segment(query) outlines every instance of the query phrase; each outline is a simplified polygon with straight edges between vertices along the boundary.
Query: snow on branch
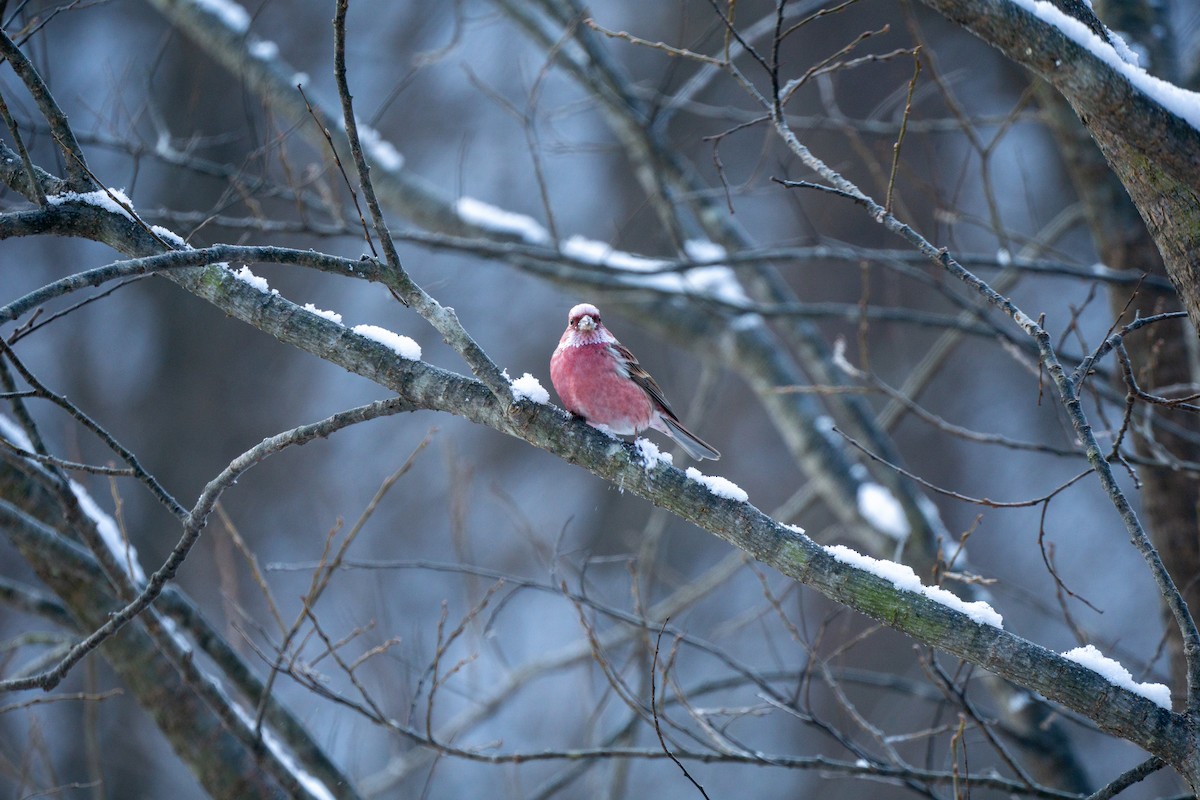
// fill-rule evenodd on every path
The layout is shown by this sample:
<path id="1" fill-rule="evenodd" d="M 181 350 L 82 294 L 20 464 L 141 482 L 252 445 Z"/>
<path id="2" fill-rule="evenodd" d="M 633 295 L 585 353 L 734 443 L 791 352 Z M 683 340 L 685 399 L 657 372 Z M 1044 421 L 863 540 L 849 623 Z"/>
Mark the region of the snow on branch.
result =
<path id="1" fill-rule="evenodd" d="M 1063 657 L 1098 673 L 1111 683 L 1147 698 L 1163 708 L 1171 710 L 1170 690 L 1166 685 L 1158 683 L 1141 683 L 1134 680 L 1130 672 L 1116 660 L 1105 656 L 1091 644 L 1062 653 Z"/>
<path id="2" fill-rule="evenodd" d="M 911 567 L 896 562 L 878 559 L 863 555 L 844 545 L 832 545 L 823 548 L 837 561 L 869 572 L 892 583 L 897 589 L 923 595 L 933 601 L 967 615 L 975 623 L 1003 629 L 1003 617 L 987 603 L 982 601 L 967 602 L 942 587 L 924 585 Z"/>
<path id="3" fill-rule="evenodd" d="M 1114 42 L 1106 41 L 1082 22 L 1045 0 L 1009 0 L 1056 29 L 1118 73 L 1136 88 L 1200 132 L 1200 94 L 1182 88 L 1149 74 L 1138 65 L 1138 58 L 1118 36 L 1113 35 Z"/>
<path id="4" fill-rule="evenodd" d="M 378 326 L 362 324 L 353 327 L 352 331 L 366 338 L 383 345 L 393 351 L 402 358 L 409 360 L 419 361 L 423 355 L 420 345 L 414 340 L 408 337 Z"/>

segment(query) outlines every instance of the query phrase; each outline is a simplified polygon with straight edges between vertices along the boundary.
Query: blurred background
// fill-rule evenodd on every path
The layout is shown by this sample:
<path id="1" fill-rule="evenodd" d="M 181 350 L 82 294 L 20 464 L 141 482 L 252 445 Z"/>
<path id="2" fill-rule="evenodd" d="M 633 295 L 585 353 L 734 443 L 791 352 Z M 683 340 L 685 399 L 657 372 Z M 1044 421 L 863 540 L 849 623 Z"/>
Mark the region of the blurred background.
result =
<path id="1" fill-rule="evenodd" d="M 921 769 L 1011 773 L 968 712 L 939 688 L 939 668 L 993 720 L 1004 711 L 982 677 L 745 559 L 724 542 L 528 444 L 449 415 L 420 412 L 371 421 L 266 460 L 231 487 L 176 582 L 252 668 L 265 677 L 284 637 L 262 588 L 268 586 L 285 628 L 296 619 L 322 551 L 361 521 L 347 559 L 312 610 L 348 662 L 379 648 L 356 673 L 384 714 L 480 754 L 660 747 L 646 709 L 654 664 L 666 731 L 677 750 L 889 763 L 894 753 Z M 947 423 L 1064 453 L 972 441 L 908 412 L 890 422 L 891 457 L 936 487 L 1004 503 L 1042 499 L 1086 469 L 1062 412 L 1015 327 L 916 256 L 847 198 L 773 182 L 814 177 L 760 118 L 763 110 L 729 75 L 683 56 L 587 30 L 662 142 L 692 171 L 697 191 L 669 199 L 679 208 L 705 207 L 740 237 L 738 276 L 750 286 L 767 267 L 800 305 L 785 313 L 752 292 L 773 341 L 805 386 L 829 382 L 803 368 L 798 325 L 829 347 L 842 336 L 849 362 L 898 388 L 951 331 L 960 336 L 913 398 Z M 863 0 L 806 23 L 778 51 L 784 79 L 838 62 L 804 81 L 787 104 L 792 128 L 812 152 L 881 201 L 892 189 L 894 213 L 1003 291 L 1053 333 L 1069 370 L 1105 336 L 1133 284 L 1094 281 L 1102 255 L 1027 74 L 945 20 L 909 3 Z M 355 0 L 348 16 L 348 73 L 359 116 L 399 150 L 404 166 L 449 203 L 468 196 L 535 219 L 561 241 L 577 235 L 655 260 L 685 256 L 641 182 L 626 140 L 585 84 L 553 59 L 583 22 L 553 16 L 571 3 L 403 3 Z M 348 190 L 312 120 L 292 119 L 219 59 L 167 2 L 31 3 L 3 8 L 5 27 L 38 66 L 73 125 L 98 180 L 126 192 L 142 215 L 200 246 L 220 242 L 312 248 L 356 259 L 367 250 Z M 791 432 L 725 338 L 742 311 L 632 282 L 614 289 L 608 273 L 415 242 L 409 234 L 451 234 L 393 205 L 386 210 L 405 267 L 513 377 L 528 371 L 550 389 L 548 360 L 574 303 L 588 300 L 656 378 L 685 422 L 724 455 L 699 467 L 741 485 L 755 505 L 825 544 L 844 543 L 881 558 L 904 558 L 903 545 L 863 533 L 797 454 L 820 439 Z M 255 330 L 160 277 L 134 282 L 21 338 L 16 351 L 33 372 L 105 426 L 187 507 L 230 460 L 267 436 L 388 395 L 388 390 Z M 903 479 L 828 433 L 830 456 L 925 498 L 924 519 L 949 548 L 968 536 L 969 571 L 1012 631 L 1058 652 L 1092 642 L 1143 681 L 1172 682 L 1156 587 L 1093 476 L 1027 507 L 997 508 L 958 500 Z M 422 747 L 284 674 L 272 687 L 365 797 L 698 797 L 676 764 L 660 757 L 483 763 Z M 0 718 L 0 783 L 6 796 L 202 798 L 206 794 L 128 692 L 100 700 L 7 708 Z M 330 3 L 259 1 L 248 5 L 240 43 L 322 109 L 337 110 Z M 429 362 L 459 373 L 468 369 L 430 327 L 379 286 L 292 267 L 252 264 L 283 296 L 415 338 Z M 819 769 L 685 761 L 710 797 L 829 797 L 953 796 L 951 786 L 871 781 Z M 713 56 L 726 48 L 726 31 L 709 2 L 600 2 L 586 9 L 599 27 Z M 0 303 L 120 256 L 99 243 L 33 236 L 0 244 Z M 135 481 L 75 475 L 124 529 L 149 572 L 175 546 L 179 524 Z M 1076 720 L 1053 717 L 1093 789 L 1145 756 Z M 14 673 L 67 635 L 44 620 L 0 603 L 5 672 Z M 54 454 L 105 465 L 113 454 L 58 408 L 30 404 Z M 6 66 L 0 87 L 38 164 L 60 175 L 64 168 L 34 104 Z M 287 652 L 330 693 L 359 697 L 306 620 Z M 95 655 L 59 691 L 104 693 L 123 682 Z M 1194 51 L 1199 11 L 1183 1 L 1167 9 L 1182 65 Z M 1121 426 L 1124 391 L 1088 401 L 1104 445 Z M 15 549 L 0 542 L 0 569 L 10 582 L 38 583 Z M 737 2 L 735 26 L 746 33 L 772 15 L 773 3 Z M 815 431 L 835 391 L 794 392 Z M 872 414 L 889 404 L 870 381 L 839 375 Z M 1183 791 L 1173 774 L 1158 774 L 1134 791 L 1147 797 Z M 744 53 L 733 62 L 763 88 L 764 72 Z M 788 24 L 810 18 L 822 4 L 793 3 Z M 891 159 L 907 104 L 911 109 L 895 175 Z M 411 460 L 411 467 L 374 503 L 383 483 Z M 6 189 L 2 211 L 28 205 Z M 917 44 L 923 67 L 909 96 Z M 654 647 L 668 607 L 671 629 Z"/>

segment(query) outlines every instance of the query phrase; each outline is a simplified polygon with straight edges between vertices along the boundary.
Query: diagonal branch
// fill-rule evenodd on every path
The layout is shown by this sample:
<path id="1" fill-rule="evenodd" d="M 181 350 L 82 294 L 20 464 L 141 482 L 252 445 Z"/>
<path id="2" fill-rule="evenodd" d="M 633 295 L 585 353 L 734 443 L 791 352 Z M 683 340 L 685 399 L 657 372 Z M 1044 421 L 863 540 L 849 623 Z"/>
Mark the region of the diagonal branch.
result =
<path id="1" fill-rule="evenodd" d="M 748 503 L 720 499 L 675 468 L 662 466 L 648 471 L 632 447 L 619 442 L 552 407 L 523 402 L 510 411 L 480 383 L 429 364 L 378 351 L 355 339 L 314 339 L 290 325 L 288 313 L 265 313 L 260 292 L 231 278 L 235 286 L 219 287 L 203 281 L 188 287 L 225 311 L 287 342 L 310 351 L 397 392 L 414 406 L 455 414 L 542 448 L 666 509 L 746 551 L 760 561 L 840 602 L 911 636 L 1012 680 L 1094 720 L 1100 727 L 1136 743 L 1173 764 L 1188 759 L 1186 720 L 1025 639 L 997 628 L 973 622 L 963 614 L 917 594 L 898 590 L 889 582 L 838 561 L 809 538 L 775 522 Z"/>

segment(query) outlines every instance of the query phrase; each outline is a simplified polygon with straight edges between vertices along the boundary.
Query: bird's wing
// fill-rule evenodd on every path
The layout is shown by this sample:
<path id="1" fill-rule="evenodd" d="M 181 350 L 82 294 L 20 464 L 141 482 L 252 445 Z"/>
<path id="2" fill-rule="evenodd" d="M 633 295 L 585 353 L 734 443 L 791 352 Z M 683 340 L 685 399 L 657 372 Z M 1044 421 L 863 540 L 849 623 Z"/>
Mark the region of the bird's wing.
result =
<path id="1" fill-rule="evenodd" d="M 665 399 L 661 389 L 655 380 L 640 364 L 634 355 L 624 346 L 617 341 L 609 345 L 617 359 L 617 363 L 623 366 L 629 378 L 649 395 L 653 402 L 657 404 L 663 413 L 673 419 L 679 419 Z"/>

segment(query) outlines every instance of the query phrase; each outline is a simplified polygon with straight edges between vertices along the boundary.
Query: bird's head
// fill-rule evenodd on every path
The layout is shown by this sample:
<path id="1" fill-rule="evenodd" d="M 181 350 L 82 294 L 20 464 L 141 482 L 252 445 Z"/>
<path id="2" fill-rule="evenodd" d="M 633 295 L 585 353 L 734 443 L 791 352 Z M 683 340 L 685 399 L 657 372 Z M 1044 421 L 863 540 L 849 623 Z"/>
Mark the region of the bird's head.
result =
<path id="1" fill-rule="evenodd" d="M 601 325 L 601 319 L 598 309 L 593 305 L 586 303 L 582 303 L 573 307 L 569 313 L 569 327 L 585 334 L 591 332 Z"/>

